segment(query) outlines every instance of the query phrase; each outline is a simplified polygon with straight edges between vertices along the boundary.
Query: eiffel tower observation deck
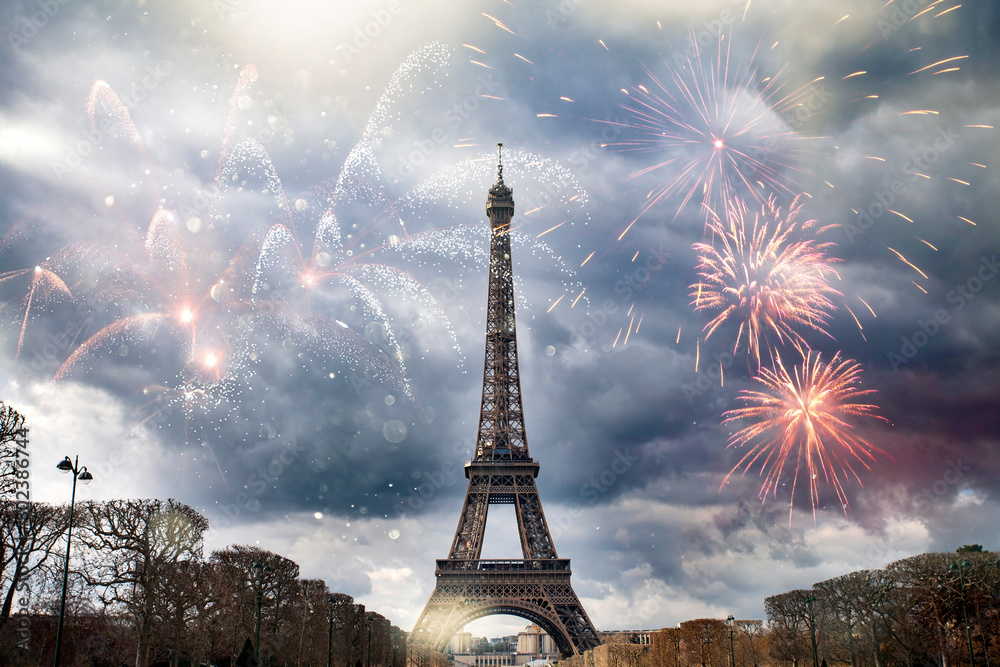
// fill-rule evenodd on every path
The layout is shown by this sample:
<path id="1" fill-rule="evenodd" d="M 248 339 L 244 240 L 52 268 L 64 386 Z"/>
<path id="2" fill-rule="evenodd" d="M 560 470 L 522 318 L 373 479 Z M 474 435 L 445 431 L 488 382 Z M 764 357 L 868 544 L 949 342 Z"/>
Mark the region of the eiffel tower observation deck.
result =
<path id="1" fill-rule="evenodd" d="M 498 179 L 489 191 L 486 208 L 491 234 L 484 376 L 479 426 L 474 458 L 464 466 L 469 485 L 448 558 L 436 561 L 436 586 L 409 638 L 411 645 L 442 650 L 455 633 L 471 621 L 488 615 L 507 614 L 524 617 L 551 635 L 563 657 L 578 654 L 599 644 L 597 634 L 570 583 L 570 560 L 558 558 L 535 487 L 540 465 L 530 457 L 525 431 L 517 354 L 510 226 L 514 211 L 513 191 L 503 181 L 502 151 L 498 160 Z M 522 559 L 480 559 L 489 506 L 493 504 L 513 504 L 520 540 Z"/>

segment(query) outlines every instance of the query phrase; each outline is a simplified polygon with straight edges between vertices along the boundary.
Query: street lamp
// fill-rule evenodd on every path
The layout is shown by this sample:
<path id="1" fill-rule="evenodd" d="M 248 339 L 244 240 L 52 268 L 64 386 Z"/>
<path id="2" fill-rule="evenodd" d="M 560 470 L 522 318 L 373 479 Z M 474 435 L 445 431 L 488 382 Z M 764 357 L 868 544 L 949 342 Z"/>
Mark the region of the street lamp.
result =
<path id="1" fill-rule="evenodd" d="M 962 598 L 962 604 L 970 663 L 970 667 L 974 667 L 974 658 L 971 634 L 971 630 L 968 618 L 966 594 L 965 592 L 964 571 L 964 567 L 972 567 L 968 561 L 963 561 L 960 563 L 952 563 L 949 568 L 950 571 L 957 571 L 959 576 L 960 590 Z"/>
<path id="2" fill-rule="evenodd" d="M 93 476 L 88 472 L 86 467 L 78 468 L 78 455 L 72 462 L 67 455 L 56 467 L 63 473 L 73 472 L 73 480 L 67 539 L 67 546 L 62 587 L 60 609 L 57 631 L 54 662 L 55 667 L 59 667 L 61 652 L 61 637 L 63 628 L 66 596 L 68 581 L 68 573 L 70 558 L 71 537 L 75 499 L 76 480 L 86 484 L 93 480 Z"/>
<path id="3" fill-rule="evenodd" d="M 373 618 L 371 613 L 366 613 L 367 636 L 367 663 L 366 667 L 371 667 L 371 626 Z"/>
<path id="4" fill-rule="evenodd" d="M 253 562 L 252 569 L 256 571 L 256 579 L 255 583 L 256 595 L 256 626 L 254 651 L 256 664 L 260 665 L 260 636 L 261 614 L 263 591 L 263 583 L 264 573 L 271 570 L 269 566 L 260 562 Z"/>
<path id="5" fill-rule="evenodd" d="M 811 633 L 811 638 L 813 657 L 814 667 L 819 667 L 815 628 L 815 617 L 813 611 L 813 604 L 816 600 L 815 596 L 809 596 L 805 601 L 809 606 L 809 618 Z"/>
<path id="6" fill-rule="evenodd" d="M 727 622 L 729 623 L 730 645 L 730 667 L 735 667 L 734 646 L 734 623 L 735 619 L 733 615 L 729 615 L 727 618 Z"/>

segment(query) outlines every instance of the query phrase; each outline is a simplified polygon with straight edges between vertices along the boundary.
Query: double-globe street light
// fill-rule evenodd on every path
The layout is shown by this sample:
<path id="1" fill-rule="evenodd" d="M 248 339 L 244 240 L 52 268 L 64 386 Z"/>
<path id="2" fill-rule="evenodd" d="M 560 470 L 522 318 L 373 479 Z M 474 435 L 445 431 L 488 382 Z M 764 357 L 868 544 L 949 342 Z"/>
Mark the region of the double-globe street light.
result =
<path id="1" fill-rule="evenodd" d="M 59 667 L 61 655 L 61 637 L 63 628 L 70 558 L 71 535 L 75 500 L 75 492 L 77 480 L 85 484 L 93 480 L 93 476 L 88 472 L 86 467 L 78 467 L 78 455 L 72 462 L 67 455 L 63 460 L 56 465 L 57 469 L 64 473 L 73 472 L 73 480 L 67 539 L 67 545 L 62 586 L 60 609 L 57 630 L 54 663 L 55 667 Z"/>

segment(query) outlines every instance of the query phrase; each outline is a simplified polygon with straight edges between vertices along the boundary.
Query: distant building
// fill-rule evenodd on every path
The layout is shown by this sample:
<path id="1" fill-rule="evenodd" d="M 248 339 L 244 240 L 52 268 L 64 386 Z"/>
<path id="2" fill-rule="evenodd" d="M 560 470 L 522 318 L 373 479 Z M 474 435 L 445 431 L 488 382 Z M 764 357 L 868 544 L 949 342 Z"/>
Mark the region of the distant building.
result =
<path id="1" fill-rule="evenodd" d="M 457 655 L 471 653 L 472 634 L 468 632 L 458 632 L 453 637 L 450 645 L 452 654 Z"/>
<path id="2" fill-rule="evenodd" d="M 470 667 L 519 667 L 535 661 L 557 660 L 560 655 L 553 639 L 536 625 L 532 624 L 517 634 L 488 640 L 473 637 L 467 632 L 456 632 L 449 645 L 455 665 L 466 665 Z M 495 647 L 493 651 L 475 654 L 473 652 L 480 643 Z M 504 651 L 503 646 L 510 648 Z"/>
<path id="3" fill-rule="evenodd" d="M 645 645 L 650 645 L 650 638 L 651 634 L 655 630 L 615 630 L 611 631 L 598 631 L 598 637 L 601 643 L 625 643 Z"/>
<path id="4" fill-rule="evenodd" d="M 553 639 L 536 625 L 533 624 L 526 627 L 524 631 L 519 632 L 517 636 L 517 654 L 520 656 L 531 656 L 531 658 L 558 656 L 558 652 Z M 520 662 L 517 664 L 524 664 Z"/>
<path id="5" fill-rule="evenodd" d="M 453 658 L 456 664 L 470 665 L 470 667 L 514 667 L 516 664 L 514 654 L 499 652 L 497 653 L 487 653 L 476 655 L 467 654 L 463 655 L 455 654 Z"/>

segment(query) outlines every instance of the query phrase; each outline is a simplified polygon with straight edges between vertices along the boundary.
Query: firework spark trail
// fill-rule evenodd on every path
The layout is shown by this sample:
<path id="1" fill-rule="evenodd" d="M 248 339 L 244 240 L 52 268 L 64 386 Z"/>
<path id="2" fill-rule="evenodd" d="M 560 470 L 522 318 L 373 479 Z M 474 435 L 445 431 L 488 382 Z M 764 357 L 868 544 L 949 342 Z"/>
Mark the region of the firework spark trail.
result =
<path id="1" fill-rule="evenodd" d="M 795 463 L 789 500 L 789 526 L 791 522 L 796 488 L 800 473 L 808 475 L 810 498 L 814 520 L 819 497 L 818 480 L 821 472 L 826 483 L 833 487 L 846 515 L 848 500 L 842 484 L 853 478 L 861 485 L 861 480 L 854 467 L 858 464 L 869 470 L 876 454 L 889 455 L 859 435 L 851 422 L 867 418 L 889 422 L 875 413 L 877 406 L 863 402 L 864 397 L 875 392 L 858 388 L 862 368 L 857 361 L 841 358 L 838 352 L 829 363 L 824 363 L 817 352 L 808 351 L 802 363 L 789 373 L 778 354 L 775 371 L 764 367 L 756 379 L 763 387 L 761 391 L 743 390 L 738 398 L 744 402 L 744 406 L 724 413 L 723 425 L 744 419 L 753 423 L 730 436 L 729 447 L 750 447 L 723 480 L 719 491 L 741 467 L 743 475 L 760 460 L 760 476 L 764 478 L 758 497 L 763 501 L 769 495 L 775 496 L 784 470 L 792 457 Z"/>
<path id="2" fill-rule="evenodd" d="M 221 178 L 229 156 L 229 146 L 241 111 L 253 103 L 248 94 L 258 77 L 258 73 L 255 65 L 249 64 L 240 70 L 229 104 L 229 110 L 222 138 L 222 143 L 218 157 L 216 175 L 217 181 Z"/>
<path id="3" fill-rule="evenodd" d="M 265 298 L 270 301 L 292 302 L 296 293 L 306 294 L 314 302 L 308 310 L 318 311 L 319 292 L 335 284 L 344 285 L 356 301 L 362 304 L 363 315 L 379 323 L 391 349 L 393 362 L 398 366 L 403 390 L 411 396 L 409 384 L 405 379 L 404 352 L 396 336 L 392 319 L 384 307 L 379 293 L 405 297 L 426 308 L 443 322 L 456 346 L 457 340 L 444 311 L 421 283 L 396 267 L 362 260 L 363 255 L 352 257 L 324 255 L 321 259 L 323 267 L 305 263 L 298 245 L 287 228 L 282 225 L 274 225 L 268 233 L 259 255 L 251 293 L 255 304 Z M 301 311 L 287 307 L 275 311 L 275 316 L 285 323 L 304 320 Z M 327 227 L 323 233 L 328 236 L 329 248 L 342 246 L 336 227 Z M 376 253 L 387 248 L 378 248 L 369 252 Z"/>
<path id="4" fill-rule="evenodd" d="M 58 381 L 65 377 L 81 360 L 94 351 L 99 349 L 118 336 L 127 336 L 134 335 L 141 330 L 145 336 L 170 316 L 164 313 L 144 313 L 120 319 L 106 326 L 82 343 L 63 363 L 54 375 L 53 380 Z"/>
<path id="5" fill-rule="evenodd" d="M 552 299 L 558 302 L 564 294 L 578 295 L 583 288 L 576 275 L 541 237 L 559 226 L 589 225 L 589 196 L 572 172 L 556 161 L 533 152 L 517 149 L 504 151 L 504 171 L 513 183 L 525 183 L 515 196 L 519 209 L 526 212 L 517 214 L 511 228 L 511 240 L 516 250 L 515 261 L 524 261 L 523 248 L 535 259 L 556 267 L 560 274 L 563 294 Z M 403 200 L 407 207 L 418 208 L 424 202 L 439 202 L 451 207 L 478 206 L 482 184 L 495 178 L 495 153 L 487 152 L 443 169 L 416 186 Z M 425 239 L 410 237 L 406 240 L 415 247 L 424 246 L 430 241 L 444 243 L 440 251 L 455 259 L 460 260 L 465 268 L 482 267 L 488 259 L 489 228 L 477 222 L 438 230 Z M 558 224 L 534 227 L 548 215 L 556 215 L 561 220 Z M 515 286 L 518 303 L 530 303 L 521 289 L 519 282 Z"/>
<path id="6" fill-rule="evenodd" d="M 101 111 L 111 118 L 118 129 L 124 133 L 132 147 L 143 159 L 148 165 L 148 158 L 144 144 L 138 131 L 135 126 L 128 108 L 109 84 L 102 80 L 98 80 L 91 87 L 86 103 L 86 112 L 91 131 L 96 130 L 97 120 L 97 111 Z"/>
<path id="7" fill-rule="evenodd" d="M 71 301 L 72 297 L 71 291 L 60 276 L 53 271 L 41 265 L 37 265 L 32 269 L 23 269 L 6 272 L 0 275 L 0 285 L 27 275 L 31 276 L 27 293 L 23 299 L 24 311 L 17 342 L 15 360 L 19 357 L 23 346 L 26 332 L 36 294 L 43 299 L 49 299 L 55 297 L 63 297 Z"/>
<path id="8" fill-rule="evenodd" d="M 385 128 L 394 119 L 392 110 L 404 94 L 412 90 L 412 84 L 404 86 L 416 74 L 424 72 L 432 73 L 445 67 L 450 60 L 451 53 L 445 46 L 437 42 L 432 42 L 411 53 L 395 71 L 387 84 L 386 88 L 370 114 L 361 138 L 348 154 L 338 177 L 331 204 L 331 210 L 348 198 L 377 200 L 385 203 L 385 195 L 382 183 L 383 172 L 375 155 L 375 144 L 382 139 Z"/>
<path id="9" fill-rule="evenodd" d="M 264 147 L 258 140 L 251 138 L 245 138 L 236 143 L 228 155 L 222 173 L 222 177 L 218 182 L 219 189 L 226 190 L 230 188 L 230 183 L 238 181 L 240 166 L 245 167 L 249 175 L 254 176 L 262 175 L 268 184 L 265 192 L 273 193 L 275 206 L 286 215 L 290 225 L 291 214 L 283 185 L 271 160 L 270 156 Z M 244 190 L 241 184 L 235 189 L 240 192 Z M 258 174 L 258 170 L 263 174 Z"/>
<path id="10" fill-rule="evenodd" d="M 796 197 L 785 215 L 772 196 L 749 223 L 749 210 L 745 202 L 733 201 L 727 207 L 725 221 L 717 217 L 708 225 L 716 243 L 694 243 L 693 248 L 699 255 L 698 267 L 699 282 L 691 286 L 692 303 L 697 311 L 719 312 L 702 328 L 706 340 L 727 321 L 736 320 L 739 326 L 733 350 L 738 352 L 745 334 L 747 351 L 760 367 L 762 347 L 772 355 L 774 342 L 789 342 L 801 349 L 808 347 L 798 328 L 810 329 L 829 336 L 826 328 L 831 312 L 836 309 L 829 296 L 841 294 L 830 286 L 828 278 L 836 274 L 832 264 L 839 261 L 826 253 L 833 244 L 814 240 L 830 227 L 817 227 L 817 221 L 798 222 L 801 205 Z"/>
<path id="11" fill-rule="evenodd" d="M 404 354 L 396 335 L 392 318 L 383 306 L 379 294 L 402 298 L 420 308 L 422 316 L 441 323 L 446 330 L 454 348 L 461 354 L 456 335 L 443 308 L 420 281 L 397 266 L 399 260 L 422 266 L 445 259 L 467 269 L 482 265 L 488 254 L 489 229 L 480 223 L 430 229 L 410 234 L 404 231 L 403 237 L 390 234 L 383 244 L 368 247 L 352 235 L 344 235 L 334 211 L 331 207 L 321 217 L 317 227 L 314 255 L 307 260 L 289 231 L 282 225 L 274 225 L 267 235 L 258 259 L 252 292 L 255 299 L 264 294 L 265 285 L 272 299 L 277 287 L 303 291 L 314 304 L 321 301 L 325 289 L 340 284 L 347 288 L 369 318 L 381 324 L 394 358 L 402 369 Z M 487 159 L 476 158 L 448 167 L 420 182 L 403 197 L 387 206 L 379 216 L 382 221 L 419 217 L 419 209 L 426 204 L 451 207 L 469 203 L 468 197 L 480 194 L 478 189 L 461 190 L 464 181 L 478 185 L 493 177 L 492 166 Z M 549 175 L 553 191 L 565 191 L 563 198 L 549 196 L 551 206 L 573 202 L 578 206 L 586 202 L 586 193 L 580 190 L 566 170 L 549 160 L 530 153 L 514 151 L 509 159 L 509 174 L 535 170 Z M 563 266 L 545 243 L 517 233 L 512 239 L 539 258 Z M 570 280 L 564 267 L 564 282 Z"/>
<path id="12" fill-rule="evenodd" d="M 693 33 L 694 56 L 686 56 L 686 66 L 672 67 L 664 61 L 669 75 L 663 80 L 648 67 L 643 67 L 652 84 L 635 86 L 629 94 L 631 103 L 619 105 L 633 116 L 632 122 L 610 124 L 637 130 L 648 137 L 607 144 L 625 151 L 666 154 L 661 160 L 631 174 L 630 179 L 650 173 L 668 173 L 667 177 L 650 191 L 637 217 L 622 230 L 620 240 L 649 209 L 676 194 L 682 197 L 674 215 L 675 219 L 701 189 L 701 210 L 707 222 L 713 212 L 734 196 L 751 197 L 763 204 L 771 191 L 792 195 L 796 174 L 808 173 L 804 163 L 810 151 L 800 147 L 820 138 L 799 134 L 788 124 L 790 115 L 823 77 L 791 92 L 784 92 L 784 67 L 771 76 L 761 71 L 760 43 L 742 66 L 731 59 L 732 40 L 723 35 L 714 54 L 703 54 Z"/>
<path id="13" fill-rule="evenodd" d="M 93 307 L 101 319 L 88 318 L 79 343 L 73 345 L 52 378 L 58 382 L 103 372 L 99 360 L 117 348 L 127 365 L 151 350 L 165 364 L 144 366 L 142 421 L 163 419 L 168 410 L 179 407 L 189 428 L 196 411 L 217 425 L 236 414 L 244 398 L 267 380 L 271 365 L 292 349 L 316 359 L 317 363 L 335 362 L 324 375 L 344 377 L 363 368 L 364 376 L 401 387 L 412 398 L 403 363 L 409 353 L 397 331 L 403 316 L 442 325 L 459 355 L 458 339 L 439 301 L 407 270 L 407 266 L 433 267 L 442 260 L 473 266 L 483 261 L 489 228 L 481 223 L 410 232 L 429 212 L 478 200 L 483 182 L 492 182 L 492 158 L 482 160 L 482 178 L 471 187 L 444 172 L 433 174 L 400 199 L 388 200 L 376 151 L 403 113 L 396 105 L 414 90 L 414 76 L 437 73 L 448 62 L 448 50 L 435 43 L 414 53 L 398 68 L 371 115 L 359 142 L 349 153 L 337 178 L 324 182 L 292 206 L 266 148 L 259 141 L 238 135 L 239 115 L 250 107 L 249 93 L 257 72 L 251 65 L 241 71 L 232 96 L 214 184 L 227 197 L 210 197 L 205 222 L 185 223 L 179 212 L 157 203 L 144 230 L 119 216 L 115 246 L 85 241 L 61 248 L 52 276 L 68 275 L 74 298 Z M 526 152 L 510 164 L 548 175 L 551 199 L 535 209 L 582 204 L 587 199 L 568 171 Z M 119 98 L 103 83 L 92 91 L 89 114 L 92 120 L 97 109 L 111 116 L 119 133 L 141 142 L 125 106 L 111 104 Z M 268 195 L 269 225 L 247 225 L 239 197 Z M 24 326 L 52 277 L 42 272 L 29 291 Z M 544 242 L 529 239 L 523 244 L 564 268 Z M 309 222 L 313 248 L 305 249 L 295 229 Z M 350 216 L 342 233 L 338 205 Z M 360 219 L 356 212 L 365 207 L 378 213 Z M 250 219 L 255 219 L 260 203 L 251 200 Z M 364 335 L 352 327 L 362 324 Z"/>

